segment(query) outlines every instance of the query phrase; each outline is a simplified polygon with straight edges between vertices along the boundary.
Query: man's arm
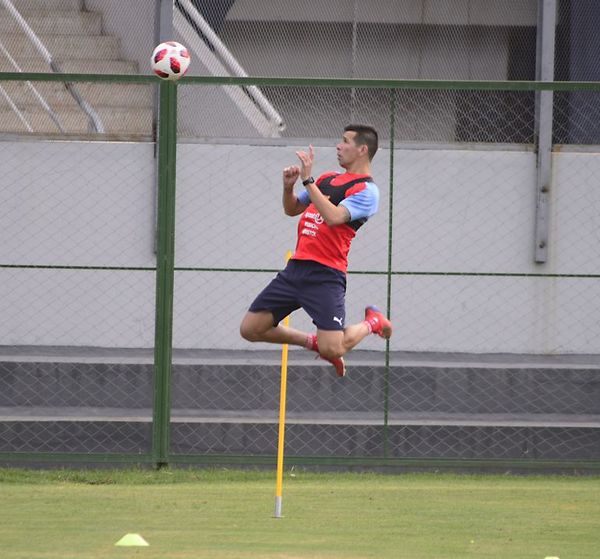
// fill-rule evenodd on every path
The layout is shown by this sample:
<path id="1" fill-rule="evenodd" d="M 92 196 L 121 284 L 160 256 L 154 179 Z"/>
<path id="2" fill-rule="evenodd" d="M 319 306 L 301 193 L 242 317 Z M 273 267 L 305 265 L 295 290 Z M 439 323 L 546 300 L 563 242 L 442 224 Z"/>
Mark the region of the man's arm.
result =
<path id="1" fill-rule="evenodd" d="M 311 201 L 315 206 L 327 225 L 332 226 L 343 224 L 350 220 L 350 214 L 347 208 L 340 205 L 337 206 L 330 202 L 329 198 L 323 195 L 315 183 L 306 185 L 306 189 L 310 197 Z M 314 147 L 310 145 L 308 154 L 304 152 L 295 152 L 303 164 L 300 174 L 302 180 L 306 180 L 311 174 L 314 157 Z"/>
<path id="2" fill-rule="evenodd" d="M 282 202 L 285 214 L 289 216 L 293 216 L 301 214 L 306 208 L 306 206 L 300 202 L 294 192 L 294 185 L 300 174 L 300 170 L 298 166 L 292 166 L 290 167 L 286 167 L 283 172 L 283 189 Z"/>
<path id="3" fill-rule="evenodd" d="M 306 185 L 306 189 L 310 197 L 311 201 L 315 206 L 327 225 L 332 226 L 339 225 L 348 222 L 350 219 L 350 214 L 347 208 L 341 205 L 337 206 L 330 202 L 329 198 L 323 194 L 316 185 L 315 183 Z"/>

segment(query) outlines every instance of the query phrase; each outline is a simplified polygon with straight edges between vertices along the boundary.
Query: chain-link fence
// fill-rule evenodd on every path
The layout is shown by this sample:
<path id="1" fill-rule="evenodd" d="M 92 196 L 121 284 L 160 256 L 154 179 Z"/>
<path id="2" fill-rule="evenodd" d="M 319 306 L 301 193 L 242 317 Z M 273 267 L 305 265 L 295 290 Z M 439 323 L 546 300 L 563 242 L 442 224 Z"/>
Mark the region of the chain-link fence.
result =
<path id="1" fill-rule="evenodd" d="M 152 348 L 154 344 L 155 252 L 155 209 L 153 148 L 152 144 L 42 141 L 22 137 L 2 140 L 1 220 L 5 233 L 0 255 L 2 282 L 2 354 L 0 370 L 1 443 L 3 452 L 149 452 L 152 409 Z M 140 348 L 133 356 L 116 348 Z M 54 83 L 44 83 L 50 90 Z M 111 84 L 102 84 L 109 91 Z"/>
<path id="2" fill-rule="evenodd" d="M 0 71 L 136 74 L 149 72 L 149 54 L 160 40 L 173 37 L 187 45 L 193 57 L 189 75 L 391 79 L 597 81 L 600 77 L 600 66 L 592 53 L 597 51 L 600 7 L 590 0 L 461 0 L 393 2 L 373 0 L 367 4 L 352 0 L 321 3 L 283 0 L 274 5 L 266 0 L 199 0 L 110 2 L 106 0 L 3 0 L 0 4 Z M 386 128 L 379 115 L 386 112 L 388 100 L 384 92 L 364 89 L 274 88 L 265 87 L 236 89 L 224 87 L 188 89 L 181 103 L 188 109 L 179 133 L 187 137 L 279 137 L 296 138 L 335 137 L 340 121 L 360 121 L 359 108 L 369 107 L 371 122 Z M 153 88 L 130 84 L 108 88 L 99 83 L 66 88 L 57 82 L 32 84 L 21 82 L 0 90 L 1 132 L 80 135 L 96 129 L 106 136 L 138 138 L 151 134 L 156 102 Z M 535 96 L 499 91 L 456 91 L 424 96 L 418 91 L 402 91 L 397 102 L 404 108 L 404 134 L 398 121 L 398 136 L 414 141 L 531 142 L 535 126 Z M 562 144 L 598 144 L 597 93 L 565 92 L 556 105 L 554 142 Z"/>
<path id="3" fill-rule="evenodd" d="M 158 154 L 178 137 L 176 182 L 155 185 L 173 155 L 156 160 L 154 142 L 36 141 L 27 136 L 5 138 L 2 201 L 6 237 L 1 264 L 3 288 L 1 452 L 5 459 L 46 456 L 174 461 L 208 459 L 262 461 L 275 454 L 279 396 L 279 351 L 268 344 L 251 345 L 239 336 L 238 325 L 252 299 L 283 264 L 286 251 L 294 247 L 296 223 L 281 212 L 281 168 L 295 162 L 295 152 L 307 142 L 271 139 L 267 141 L 214 140 L 166 134 L 174 122 L 159 125 Z M 536 144 L 473 142 L 410 143 L 405 137 L 403 99 L 454 98 L 477 90 L 477 84 L 429 83 L 353 82 L 358 92 L 357 116 L 369 123 L 372 99 L 387 99 L 387 112 L 378 107 L 382 142 L 371 171 L 382 193 L 379 213 L 360 230 L 351 253 L 347 296 L 348 322 L 360 322 L 365 304 L 383 306 L 396 324 L 389 345 L 373 336 L 347 356 L 348 378 L 338 380 L 328 364 L 299 347 L 290 352 L 287 455 L 297 461 L 447 460 L 576 461 L 598 461 L 597 314 L 600 256 L 595 239 L 596 184 L 600 163 L 593 149 L 554 152 L 548 259 L 545 264 L 535 264 L 533 231 L 536 218 Z M 336 138 L 315 138 L 316 176 L 334 168 Z M 191 77 L 176 87 L 162 86 L 182 99 L 217 86 Z M 160 246 L 174 235 L 171 290 Z M 316 88 L 313 81 L 271 80 L 272 87 Z M 291 326 L 309 332 L 314 329 L 305 313 L 294 313 Z M 551 86 L 512 84 L 514 98 Z M 170 311 L 163 301 L 173 296 L 172 346 L 169 337 Z M 148 87 L 153 77 L 137 77 L 133 86 Z M 179 125 L 187 121 L 183 102 L 179 104 Z M 338 98 L 352 94 L 338 83 Z M 122 86 L 99 77 L 104 88 Z M 317 85 L 333 91 L 333 82 Z M 167 444 L 159 458 L 155 447 Z"/>
<path id="4" fill-rule="evenodd" d="M 371 172 L 381 191 L 380 210 L 358 233 L 350 255 L 346 321 L 360 322 L 365 304 L 377 304 L 389 313 L 396 327 L 389 345 L 373 335 L 347 356 L 348 378 L 338 380 L 328 364 L 300 347 L 290 351 L 286 455 L 294 463 L 338 464 L 481 463 L 599 465 L 600 448 L 598 370 L 600 256 L 596 241 L 598 193 L 597 83 L 547 84 L 520 82 L 398 81 L 402 80 L 535 80 L 539 27 L 536 1 L 374 3 L 368 10 L 358 2 L 328 2 L 313 19 L 305 3 L 215 2 L 178 1 L 166 28 L 193 51 L 191 73 L 175 89 L 163 84 L 160 114 L 157 79 L 143 75 L 158 32 L 166 32 L 159 5 L 141 11 L 139 3 L 70 2 L 61 3 L 62 24 L 33 17 L 34 0 L 21 10 L 64 71 L 74 72 L 67 84 L 58 76 L 0 74 L 2 209 L 5 242 L 0 254 L 3 324 L 0 328 L 0 455 L 3 460 L 111 460 L 270 463 L 276 451 L 280 364 L 279 347 L 244 342 L 237 329 L 250 302 L 282 266 L 296 239 L 296 222 L 281 211 L 281 169 L 296 162 L 295 152 L 312 142 L 316 151 L 315 176 L 336 169 L 335 148 L 345 123 L 362 121 L 378 128 L 381 145 Z M 557 3 L 554 50 L 555 79 L 597 81 L 596 70 L 572 49 L 585 20 L 594 21 L 597 9 L 574 1 Z M 16 27 L 7 27 L 1 70 L 17 71 L 8 54 L 27 72 L 48 71 L 50 67 L 18 35 Z M 292 314 L 291 327 L 310 332 L 315 328 L 303 312 Z M 229 54 L 254 78 L 230 77 Z M 539 258 L 536 231 L 542 231 L 547 255 Z M 64 28 L 89 38 L 59 39 Z M 135 32 L 121 33 L 139 13 Z M 69 52 L 86 53 L 81 65 Z M 105 36 L 94 47 L 88 36 Z M 177 107 L 176 131 L 170 116 Z"/>

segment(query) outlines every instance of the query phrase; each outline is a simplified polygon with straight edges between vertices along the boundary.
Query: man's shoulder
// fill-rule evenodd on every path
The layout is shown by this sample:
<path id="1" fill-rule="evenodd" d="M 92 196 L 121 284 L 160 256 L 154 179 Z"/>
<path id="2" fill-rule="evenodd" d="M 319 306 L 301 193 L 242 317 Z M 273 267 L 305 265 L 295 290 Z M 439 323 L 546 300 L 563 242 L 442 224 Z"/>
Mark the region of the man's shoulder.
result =
<path id="1" fill-rule="evenodd" d="M 379 197 L 379 190 L 377 186 L 372 179 L 368 179 L 358 183 L 349 188 L 346 192 L 346 198 L 360 193 L 364 196 L 371 197 Z"/>
<path id="2" fill-rule="evenodd" d="M 362 174 L 343 172 L 345 173 L 333 173 L 334 176 L 332 180 L 332 184 L 339 186 L 349 184 L 372 183 L 373 179 L 370 174 Z"/>
<path id="3" fill-rule="evenodd" d="M 316 182 L 318 186 L 323 180 L 336 177 L 337 175 L 338 177 L 340 173 L 339 173 L 331 171 L 323 174 L 319 176 Z"/>
<path id="4" fill-rule="evenodd" d="M 367 174 L 362 175 L 344 172 L 342 173 L 331 171 L 320 175 L 316 181 L 317 186 L 320 186 L 325 180 L 330 186 L 339 187 L 348 185 L 353 194 L 367 188 L 378 191 L 378 188 L 371 175 Z"/>

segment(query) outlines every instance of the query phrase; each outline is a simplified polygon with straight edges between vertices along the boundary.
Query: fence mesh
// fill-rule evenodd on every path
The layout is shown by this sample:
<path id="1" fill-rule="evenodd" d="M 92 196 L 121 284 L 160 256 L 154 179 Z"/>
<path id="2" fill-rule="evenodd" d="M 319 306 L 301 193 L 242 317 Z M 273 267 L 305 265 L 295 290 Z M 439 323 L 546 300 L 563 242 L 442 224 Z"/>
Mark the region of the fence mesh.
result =
<path id="1" fill-rule="evenodd" d="M 198 79 L 184 79 L 177 88 L 177 142 L 173 347 L 168 458 L 242 455 L 247 461 L 276 452 L 280 364 L 278 347 L 243 341 L 238 326 L 252 299 L 284 265 L 285 253 L 295 246 L 297 221 L 281 211 L 281 173 L 310 142 L 316 147 L 315 176 L 335 169 L 336 144 L 347 122 L 365 122 L 379 129 L 381 144 L 371 170 L 381 192 L 379 212 L 358 233 L 349 260 L 347 322 L 360 322 L 366 303 L 384 307 L 396 325 L 390 344 L 372 336 L 347 357 L 348 378 L 337 379 L 330 366 L 299 347 L 290 350 L 286 455 L 321 460 L 352 458 L 599 460 L 598 323 L 600 259 L 596 238 L 598 159 L 597 91 L 570 90 L 553 92 L 552 131 L 553 152 L 547 264 L 534 263 L 537 170 L 536 93 L 523 88 L 473 89 L 449 81 L 442 90 L 377 83 L 350 88 L 299 80 L 286 85 L 209 85 Z M 149 454 L 153 449 L 157 389 L 154 356 L 157 278 L 157 172 L 157 81 L 73 81 L 7 80 L 0 75 L 0 140 L 2 144 L 0 214 L 6 236 L 0 254 L 3 324 L 0 329 L 0 452 L 4 456 L 43 452 Z M 177 2 L 172 21 L 157 21 L 158 4 L 48 1 L 48 20 L 34 1 L 17 6 L 65 72 L 149 74 L 147 56 L 165 29 L 192 50 L 191 76 L 230 74 L 229 54 L 251 75 L 338 78 L 482 80 L 532 80 L 536 77 L 537 4 L 534 0 L 388 3 L 331 2 L 309 11 L 307 2 Z M 596 40 L 585 23 L 600 20 L 597 8 L 574 1 L 557 2 L 555 79 L 596 81 L 598 69 L 578 39 Z M 49 67 L 5 10 L 0 10 L 0 71 L 48 72 Z M 293 313 L 292 327 L 309 332 L 315 329 L 306 313 Z M 210 31 L 193 13 L 196 4 Z"/>
<path id="2" fill-rule="evenodd" d="M 65 72 L 125 74 L 149 73 L 149 55 L 160 36 L 179 39 L 192 51 L 191 75 L 239 75 L 387 79 L 532 80 L 536 78 L 538 27 L 538 0 L 512 0 L 500 3 L 487 0 L 393 3 L 378 1 L 365 6 L 356 1 L 332 2 L 317 6 L 285 0 L 273 8 L 270 2 L 181 0 L 176 2 L 170 19 L 160 19 L 160 3 L 141 0 L 112 4 L 95 0 L 22 0 L 14 8 L 39 39 L 41 47 L 28 37 L 12 11 L 0 7 L 0 25 L 5 33 L 0 44 L 0 71 L 51 72 L 50 55 L 55 68 Z M 301 138 L 334 137 L 338 121 L 355 121 L 365 117 L 379 126 L 379 115 L 389 102 L 384 92 L 314 88 L 265 89 L 257 92 L 238 91 L 228 103 L 232 87 L 203 88 L 202 98 L 190 97 L 187 122 L 180 132 L 190 137 L 219 137 L 280 136 Z M 91 118 L 77 101 L 79 94 L 99 119 L 101 134 L 138 137 L 152 132 L 154 87 L 131 84 L 107 88 L 101 84 L 77 84 L 75 93 L 58 82 L 38 84 L 8 83 L 0 94 L 1 132 L 48 134 L 89 134 L 94 128 Z M 507 92 L 448 92 L 422 97 L 418 91 L 399 92 L 397 102 L 405 108 L 406 130 L 398 135 L 410 141 L 531 142 L 534 126 L 534 96 Z M 595 81 L 600 75 L 599 63 L 585 53 L 595 50 L 600 9 L 592 3 L 573 0 L 556 1 L 554 56 L 554 75 L 557 80 Z M 598 93 L 567 93 L 557 105 L 555 143 L 594 144 L 598 142 L 597 120 L 594 116 Z M 247 117 L 239 117 L 237 106 L 244 105 Z M 369 107 L 367 114 L 357 112 L 359 107 Z M 356 97 L 371 96 L 369 104 Z"/>
<path id="3" fill-rule="evenodd" d="M 404 91 L 370 88 L 366 95 L 355 95 L 357 114 L 367 114 L 374 97 L 387 98 L 387 130 L 371 170 L 382 192 L 379 214 L 360 231 L 351 256 L 347 302 L 349 322 L 360 322 L 365 303 L 386 307 L 397 325 L 387 353 L 383 341 L 373 336 L 348 357 L 349 379 L 338 380 L 327 363 L 298 348 L 291 350 L 287 453 L 297 457 L 561 459 L 597 459 L 596 324 L 598 249 L 592 241 L 598 160 L 594 151 L 554 153 L 554 192 L 549 266 L 534 265 L 531 227 L 535 214 L 536 153 L 530 149 L 503 143 L 472 145 L 389 145 L 405 108 L 396 100 Z M 4 330 L 2 372 L 2 452 L 150 452 L 152 425 L 156 218 L 155 153 L 153 143 L 36 141 L 5 139 L 7 181 L 2 195 L 7 238 L 2 254 Z M 273 455 L 278 413 L 279 353 L 266 343 L 252 347 L 239 336 L 238 323 L 253 298 L 283 264 L 286 251 L 294 247 L 296 223 L 281 213 L 281 168 L 295 162 L 297 151 L 307 143 L 191 140 L 182 134 L 177 152 L 176 216 L 171 455 Z M 336 138 L 316 138 L 316 176 L 330 170 L 334 160 Z M 457 97 L 457 92 L 414 90 L 414 99 Z M 295 312 L 291 325 L 301 330 L 314 330 L 307 315 Z M 209 87 L 189 83 L 178 88 L 181 96 Z"/>
<path id="4" fill-rule="evenodd" d="M 598 252 L 580 228 L 593 223 L 594 194 L 588 190 L 597 171 L 596 153 L 555 153 L 555 189 L 550 268 L 533 262 L 532 224 L 535 217 L 536 158 L 533 131 L 522 111 L 496 113 L 494 103 L 463 111 L 468 124 L 448 123 L 432 114 L 431 106 L 444 106 L 466 98 L 494 99 L 498 92 L 360 90 L 324 88 L 323 96 L 354 101 L 353 110 L 366 121 L 376 112 L 385 143 L 393 135 L 399 146 L 391 152 L 384 142 L 373 163 L 373 172 L 382 190 L 380 213 L 359 232 L 350 257 L 348 319 L 359 322 L 365 303 L 385 304 L 388 288 L 396 332 L 390 343 L 392 363 L 388 378 L 381 340 L 371 339 L 347 357 L 351 381 L 341 386 L 326 366 L 312 363 L 302 350 L 292 351 L 287 453 L 297 456 L 343 457 L 368 456 L 524 459 L 573 456 L 577 446 L 587 459 L 596 459 L 596 392 L 585 405 L 585 395 L 596 374 L 594 305 L 588 302 L 597 282 Z M 274 453 L 278 401 L 276 357 L 265 343 L 256 353 L 244 354 L 248 344 L 237 335 L 239 320 L 254 297 L 283 264 L 284 253 L 295 244 L 295 221 L 281 215 L 281 168 L 296 162 L 295 151 L 306 148 L 306 141 L 251 145 L 238 141 L 215 143 L 182 139 L 178 159 L 175 345 L 242 351 L 241 362 L 231 366 L 225 352 L 211 369 L 196 375 L 192 364 L 176 366 L 174 408 L 173 453 Z M 336 138 L 316 140 L 315 176 L 331 170 Z M 529 108 L 533 117 L 535 93 L 514 90 L 511 105 Z M 306 126 L 328 134 L 325 115 L 306 112 Z M 293 326 L 310 332 L 313 327 L 305 314 L 293 314 Z M 536 361 L 535 357 L 570 354 L 570 366 L 548 358 Z M 200 88 L 184 86 L 179 95 L 203 97 Z M 448 363 L 447 355 L 470 355 L 464 362 Z M 427 138 L 411 136 L 418 130 L 427 135 L 432 144 L 414 143 Z M 418 364 L 407 363 L 414 355 L 431 356 Z M 571 429 L 581 429 L 573 442 L 564 437 Z M 311 100 L 313 87 L 297 97 Z M 484 362 L 487 355 L 512 354 Z M 204 421 L 190 420 L 194 408 Z M 411 99 L 412 116 L 404 100 Z M 381 100 L 372 113 L 373 99 Z M 199 395 L 210 394 L 209 404 Z"/>
<path id="5" fill-rule="evenodd" d="M 1 218 L 6 236 L 0 252 L 3 324 L 0 335 L 2 350 L 0 381 L 2 428 L 0 450 L 23 452 L 147 452 L 150 448 L 150 426 L 152 402 L 152 349 L 154 341 L 155 254 L 155 216 L 153 147 L 149 144 L 40 141 L 20 138 L 3 140 Z M 137 355 L 123 354 L 124 348 L 139 348 Z M 136 423 L 126 419 L 134 415 Z"/>

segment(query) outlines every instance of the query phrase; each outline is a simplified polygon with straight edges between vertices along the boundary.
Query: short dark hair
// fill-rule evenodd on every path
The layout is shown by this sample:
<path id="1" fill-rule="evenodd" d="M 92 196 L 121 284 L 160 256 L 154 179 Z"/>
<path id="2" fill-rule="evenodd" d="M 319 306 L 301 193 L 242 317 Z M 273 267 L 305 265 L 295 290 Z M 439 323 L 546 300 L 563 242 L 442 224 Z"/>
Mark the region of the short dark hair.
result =
<path id="1" fill-rule="evenodd" d="M 372 127 L 367 125 L 357 124 L 349 124 L 344 128 L 344 132 L 351 131 L 356 132 L 355 143 L 359 145 L 367 145 L 368 148 L 369 160 L 372 160 L 378 149 L 378 132 Z"/>

